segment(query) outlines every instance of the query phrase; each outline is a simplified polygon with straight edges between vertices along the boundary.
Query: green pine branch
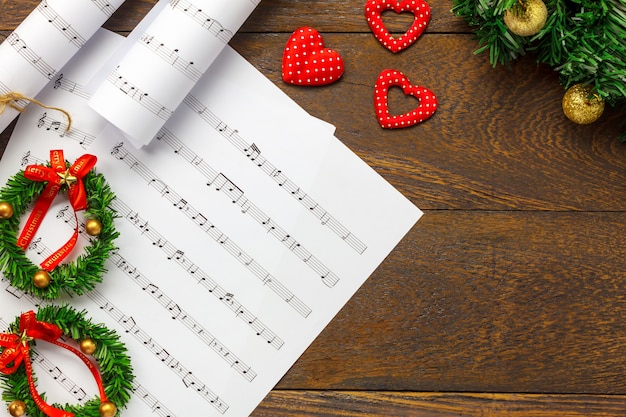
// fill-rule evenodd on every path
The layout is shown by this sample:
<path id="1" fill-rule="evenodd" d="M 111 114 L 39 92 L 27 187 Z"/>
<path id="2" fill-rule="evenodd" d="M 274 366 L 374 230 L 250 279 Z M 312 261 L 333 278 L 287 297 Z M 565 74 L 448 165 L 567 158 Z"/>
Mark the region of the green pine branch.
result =
<path id="1" fill-rule="evenodd" d="M 39 309 L 36 314 L 37 320 L 55 324 L 62 330 L 63 334 L 77 341 L 89 338 L 96 342 L 97 348 L 93 355 L 97 362 L 107 398 L 111 401 L 120 409 L 124 408 L 130 399 L 132 393 L 134 376 L 131 361 L 127 349 L 116 332 L 92 321 L 86 317 L 86 312 L 76 310 L 66 305 L 59 306 L 45 305 Z M 12 375 L 0 375 L 2 398 L 8 402 L 16 400 L 20 400 L 26 403 L 29 415 L 35 417 L 45 417 L 44 413 L 37 407 L 31 395 L 27 377 L 24 371 L 24 364 L 20 369 Z M 100 400 L 97 396 L 90 399 L 83 405 L 54 403 L 53 406 L 83 417 L 100 417 L 99 408 Z M 10 326 L 9 332 L 19 334 L 20 322 L 18 317 Z M 47 401 L 46 394 L 40 391 L 42 398 Z M 35 374 L 33 378 L 36 384 L 37 379 Z M 36 349 L 36 340 L 32 346 Z"/>
<path id="2" fill-rule="evenodd" d="M 545 0 L 548 11 L 548 19 L 545 26 L 537 35 L 530 37 L 522 37 L 512 34 L 503 22 L 502 18 L 503 12 L 519 0 L 454 0 L 453 13 L 464 18 L 473 29 L 480 47 L 474 53 L 489 52 L 489 58 L 492 66 L 503 65 L 510 67 L 520 56 L 530 53 L 536 55 L 538 62 L 552 66 L 559 74 L 561 84 L 566 88 L 576 83 L 591 84 L 595 93 L 611 105 L 624 101 L 626 97 L 626 0 Z"/>

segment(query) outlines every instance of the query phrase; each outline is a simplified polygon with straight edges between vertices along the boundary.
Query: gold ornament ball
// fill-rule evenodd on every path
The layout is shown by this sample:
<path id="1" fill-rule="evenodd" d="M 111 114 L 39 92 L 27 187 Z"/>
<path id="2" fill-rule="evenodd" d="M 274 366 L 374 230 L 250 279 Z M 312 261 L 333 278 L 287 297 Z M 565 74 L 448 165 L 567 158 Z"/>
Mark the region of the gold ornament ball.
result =
<path id="1" fill-rule="evenodd" d="M 545 3 L 541 0 L 524 0 L 514 4 L 511 8 L 506 10 L 503 17 L 504 22 L 511 32 L 520 36 L 531 36 L 537 34 L 545 25 L 547 19 L 548 13 Z"/>
<path id="2" fill-rule="evenodd" d="M 563 112 L 572 122 L 583 125 L 592 123 L 599 119 L 604 110 L 605 102 L 593 94 L 591 87 L 580 84 L 577 84 L 570 87 L 563 96 L 562 103 Z"/>
<path id="3" fill-rule="evenodd" d="M 14 213 L 13 207 L 9 202 L 3 201 L 1 202 L 0 203 L 0 219 L 8 219 L 12 217 Z"/>
<path id="4" fill-rule="evenodd" d="M 96 236 L 100 234 L 102 230 L 102 223 L 97 219 L 90 219 L 86 221 L 85 228 L 86 232 L 91 236 Z"/>
<path id="5" fill-rule="evenodd" d="M 37 288 L 42 289 L 46 288 L 50 285 L 51 279 L 50 275 L 47 271 L 41 270 L 37 272 L 36 272 L 33 277 L 33 283 Z"/>
<path id="6" fill-rule="evenodd" d="M 91 339 L 82 339 L 80 343 L 80 349 L 84 354 L 91 355 L 96 351 L 96 343 Z"/>
<path id="7" fill-rule="evenodd" d="M 15 400 L 10 403 L 8 407 L 8 410 L 11 416 L 15 417 L 19 417 L 23 416 L 26 412 L 26 405 L 23 401 L 19 400 Z"/>
<path id="8" fill-rule="evenodd" d="M 105 401 L 100 404 L 99 408 L 99 412 L 101 417 L 114 417 L 117 412 L 117 407 L 112 402 L 108 401 Z"/>

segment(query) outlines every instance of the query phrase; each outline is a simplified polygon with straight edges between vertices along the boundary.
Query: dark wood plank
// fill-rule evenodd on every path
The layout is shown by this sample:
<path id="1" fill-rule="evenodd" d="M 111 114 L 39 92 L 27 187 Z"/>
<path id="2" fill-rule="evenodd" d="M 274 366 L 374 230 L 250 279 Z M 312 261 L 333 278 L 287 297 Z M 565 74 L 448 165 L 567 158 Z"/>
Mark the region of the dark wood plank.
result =
<path id="1" fill-rule="evenodd" d="M 623 416 L 626 409 L 626 397 L 622 396 L 553 395 L 448 393 L 416 393 L 331 391 L 327 392 L 309 391 L 286 391 L 278 390 L 272 392 L 250 417 L 378 417 L 383 416 L 406 417 L 499 417 L 503 416 L 514 417 L 540 416 L 545 417 L 614 417 Z"/>
<path id="2" fill-rule="evenodd" d="M 370 32 L 364 16 L 365 0 L 338 1 L 334 0 L 263 0 L 241 29 L 242 32 L 291 32 L 301 26 L 312 26 L 322 32 Z M 110 29 L 121 32 L 127 32 L 133 29 L 138 21 L 145 15 L 156 2 L 156 0 L 127 0 L 105 26 Z M 452 2 L 448 0 L 429 0 L 433 16 L 427 30 L 431 32 L 450 32 L 467 31 L 466 25 L 451 13 Z M 31 0 L 9 1 L 0 1 L 0 30 L 12 30 L 39 4 L 40 0 Z M 385 20 L 391 32 L 405 31 L 407 20 L 393 16 Z"/>
<path id="3" fill-rule="evenodd" d="M 429 211 L 310 347 L 278 385 L 281 389 L 320 389 L 566 393 L 626 394 L 626 250 L 622 244 L 626 231 L 626 213 L 494 212 Z"/>

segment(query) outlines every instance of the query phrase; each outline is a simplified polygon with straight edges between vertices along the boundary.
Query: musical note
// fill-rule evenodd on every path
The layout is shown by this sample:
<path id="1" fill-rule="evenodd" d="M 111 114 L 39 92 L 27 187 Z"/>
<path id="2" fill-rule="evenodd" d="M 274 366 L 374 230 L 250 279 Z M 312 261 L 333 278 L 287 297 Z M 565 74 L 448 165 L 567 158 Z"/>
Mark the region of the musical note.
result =
<path id="1" fill-rule="evenodd" d="M 57 71 L 47 63 L 45 61 L 42 57 L 38 55 L 21 39 L 19 34 L 15 31 L 6 38 L 10 46 L 13 46 L 17 53 L 20 55 L 41 74 L 48 80 L 53 78 Z"/>
<path id="2" fill-rule="evenodd" d="M 190 374 L 190 371 L 185 367 L 164 348 L 157 343 L 142 329 L 135 323 L 133 318 L 132 322 L 134 331 L 130 333 L 161 362 L 181 379 Z M 96 290 L 94 290 L 88 293 L 88 297 L 102 308 L 104 304 L 108 306 L 105 310 L 112 318 L 122 324 L 125 329 L 129 325 L 124 322 L 131 323 L 132 318 L 125 315 L 119 308 L 114 306 L 103 296 Z M 226 403 L 220 401 L 218 406 L 215 401 L 220 397 L 207 388 L 204 392 L 197 392 L 200 396 L 214 407 L 221 413 L 225 413 L 229 407 Z M 206 384 L 202 383 L 197 377 L 192 376 L 196 386 L 206 386 Z M 153 341 L 150 343 L 144 343 L 149 340 Z"/>
<path id="3" fill-rule="evenodd" d="M 297 311 L 304 317 L 308 317 L 312 310 L 299 298 L 294 295 L 286 286 L 276 279 L 272 279 L 268 287 L 277 294 L 293 308 Z M 213 238 L 223 248 L 233 256 L 241 261 L 240 255 L 245 252 L 231 239 L 226 239 L 227 236 L 212 224 L 207 223 L 201 227 L 203 231 Z M 155 183 L 151 180 L 158 177 L 153 173 L 130 152 L 125 150 L 123 161 L 150 184 Z M 247 269 L 253 273 L 257 278 L 262 279 L 267 275 L 266 270 L 254 260 L 246 264 Z M 185 210 L 180 211 L 197 224 L 196 220 L 200 213 L 189 204 L 185 204 Z M 169 186 L 170 192 L 164 197 L 175 205 L 185 200 L 181 197 Z M 121 152 L 119 144 L 114 147 L 114 151 Z M 182 264 L 185 260 L 181 255 L 181 259 L 177 261 Z M 270 226 L 275 229 L 277 226 Z M 168 260 L 173 259 L 168 256 Z"/>
<path id="4" fill-rule="evenodd" d="M 257 335 L 263 335 L 274 348 L 280 349 L 285 342 L 272 331 L 244 306 L 234 300 L 234 295 L 220 287 L 217 283 L 196 265 L 187 260 L 190 265 L 185 270 L 207 289 L 212 294 L 239 317 L 256 331 Z M 169 309 L 170 305 L 179 305 L 167 296 L 153 283 L 126 260 L 117 250 L 109 257 L 117 267 L 131 277 L 136 284 L 140 286 L 142 290 L 150 294 L 162 305 Z M 153 238 L 160 242 L 157 246 L 168 253 L 168 260 L 184 257 L 184 252 L 171 246 L 167 240 L 157 233 Z M 181 310 L 179 317 L 185 317 L 185 324 L 197 334 L 205 333 L 204 329 L 185 313 Z M 130 211 L 126 206 L 116 206 L 118 212 L 127 218 L 131 217 L 135 219 L 140 218 L 138 213 Z M 250 264 L 253 259 L 246 255 L 239 255 L 247 257 L 241 261 Z M 65 217 L 70 221 L 74 218 L 69 212 Z M 110 308 L 107 303 L 104 308 Z M 183 267 L 183 262 L 178 263 Z"/>
<path id="5" fill-rule="evenodd" d="M 244 191 L 223 173 L 217 173 L 206 161 L 196 162 L 197 154 L 190 148 L 184 144 L 166 128 L 162 128 L 159 133 L 159 142 L 177 150 L 185 150 L 177 153 L 208 179 L 207 185 L 213 187 L 228 197 L 232 203 L 241 207 L 241 213 L 249 215 L 256 221 L 263 226 L 266 231 L 279 240 L 320 276 L 327 276 L 321 281 L 328 287 L 334 287 L 339 281 L 339 277 L 328 269 L 322 262 L 317 259 L 288 233 L 255 205 L 244 195 Z M 297 195 L 299 199 L 305 198 L 299 187 L 291 191 L 291 195 Z M 197 223 L 202 226 L 206 220 L 205 215 L 199 214 L 191 217 L 195 221 L 200 215 L 203 221 Z M 186 200 L 182 199 L 174 205 L 180 206 L 184 200 L 184 208 L 189 209 Z M 216 240 L 223 245 L 227 239 L 220 235 Z M 283 173 L 278 169 L 274 175 L 279 176 Z M 257 146 L 253 145 L 256 150 L 260 153 Z M 246 266 L 251 265 L 247 261 Z"/>
<path id="6" fill-rule="evenodd" d="M 255 143 L 252 143 L 249 148 L 244 148 L 244 153 L 245 153 L 247 158 L 248 158 L 252 161 L 256 160 L 260 155 L 261 151 Z"/>
<path id="7" fill-rule="evenodd" d="M 208 124 L 217 131 L 237 149 L 243 153 L 248 160 L 252 162 L 281 187 L 296 199 L 304 206 L 309 208 L 308 212 L 319 217 L 328 213 L 307 193 L 292 181 L 279 169 L 263 156 L 256 143 L 248 143 L 241 137 L 236 129 L 231 128 L 223 121 L 213 113 L 197 98 L 190 94 L 182 102 L 199 115 Z M 328 214 L 329 218 L 322 224 L 328 227 L 355 251 L 362 255 L 368 247 L 336 219 Z M 346 235 L 348 238 L 343 239 Z"/>
<path id="8" fill-rule="evenodd" d="M 180 250 L 176 250 L 172 255 L 168 256 L 168 260 L 170 260 L 174 259 L 178 261 L 184 262 L 184 252 Z"/>
<path id="9" fill-rule="evenodd" d="M 149 97 L 149 93 L 140 89 L 136 86 L 132 84 L 122 76 L 117 71 L 113 71 L 107 78 L 108 83 L 109 82 L 127 96 L 158 117 L 164 120 L 168 120 L 173 113 L 173 110 L 167 108 L 156 100 Z"/>
<path id="10" fill-rule="evenodd" d="M 49 6 L 46 0 L 43 0 L 36 9 L 38 11 L 42 14 L 44 18 L 56 28 L 64 36 L 77 48 L 81 48 L 87 41 L 81 36 L 79 32 L 72 28 L 70 24 L 65 21 L 60 15 Z"/>
<path id="11" fill-rule="evenodd" d="M 70 93 L 81 98 L 88 99 L 90 98 L 90 94 L 86 91 L 85 87 L 67 78 L 62 73 L 58 75 L 53 84 L 53 88 L 65 91 Z"/>
<path id="12" fill-rule="evenodd" d="M 180 73 L 194 82 L 198 82 L 202 75 L 201 71 L 197 69 L 192 61 L 188 59 L 181 59 L 180 51 L 177 49 L 171 49 L 167 47 L 165 43 L 158 40 L 155 36 L 145 32 L 140 38 L 140 44 L 147 48 L 164 61 L 180 72 Z"/>
<path id="13" fill-rule="evenodd" d="M 112 15 L 115 11 L 117 7 L 115 7 L 107 0 L 91 0 L 93 4 L 94 4 L 108 17 L 112 16 Z"/>
<path id="14" fill-rule="evenodd" d="M 226 29 L 217 21 L 209 16 L 190 2 L 185 0 L 178 0 L 170 4 L 173 9 L 177 9 L 183 11 L 188 16 L 198 23 L 212 34 L 218 39 L 224 43 L 228 43 L 234 34 L 231 30 Z"/>
<path id="15" fill-rule="evenodd" d="M 135 381 L 133 384 L 133 393 L 145 403 L 151 410 L 155 414 L 161 417 L 175 417 L 173 413 L 168 409 L 152 394 L 143 386 Z"/>

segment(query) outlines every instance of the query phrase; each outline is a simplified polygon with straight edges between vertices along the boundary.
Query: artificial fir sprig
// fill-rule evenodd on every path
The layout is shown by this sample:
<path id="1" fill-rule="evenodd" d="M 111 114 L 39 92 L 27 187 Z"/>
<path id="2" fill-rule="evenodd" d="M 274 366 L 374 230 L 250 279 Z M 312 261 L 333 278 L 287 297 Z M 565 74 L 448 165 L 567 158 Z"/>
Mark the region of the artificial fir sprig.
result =
<path id="1" fill-rule="evenodd" d="M 113 242 L 119 235 L 114 226 L 114 219 L 117 215 L 110 205 L 115 196 L 102 175 L 92 170 L 83 178 L 87 196 L 88 206 L 84 217 L 98 219 L 103 227 L 97 237 L 93 237 L 89 245 L 84 247 L 84 252 L 73 262 L 58 265 L 50 274 L 52 283 L 45 288 L 38 288 L 33 282 L 33 276 L 41 269 L 27 257 L 25 252 L 16 245 L 21 216 L 26 212 L 30 204 L 45 189 L 45 183 L 32 181 L 26 178 L 22 170 L 9 179 L 6 186 L 0 190 L 0 200 L 11 204 L 14 212 L 11 218 L 0 220 L 0 269 L 15 287 L 45 299 L 54 299 L 63 294 L 72 295 L 80 295 L 93 289 L 97 283 L 102 282 L 102 276 L 106 271 L 104 267 L 106 261 L 116 248 Z"/>
<path id="2" fill-rule="evenodd" d="M 120 339 L 118 334 L 102 325 L 94 323 L 85 316 L 86 312 L 76 310 L 68 306 L 58 306 L 48 305 L 40 308 L 36 315 L 38 321 L 54 324 L 60 328 L 64 335 L 76 341 L 87 340 L 93 341 L 96 347 L 92 355 L 97 362 L 104 389 L 108 400 L 115 404 L 118 409 L 123 408 L 128 402 L 132 393 L 134 376 L 130 358 L 126 347 Z M 2 375 L 2 399 L 8 402 L 17 401 L 24 401 L 29 415 L 33 417 L 45 417 L 44 413 L 39 409 L 32 398 L 26 373 L 18 371 L 9 375 Z M 54 406 L 81 417 L 101 417 L 99 410 L 101 402 L 99 398 L 95 397 L 88 400 L 84 405 L 68 404 L 63 405 L 55 404 Z M 19 334 L 20 324 L 19 317 L 10 325 L 9 332 Z M 41 394 L 42 398 L 46 400 L 45 394 Z M 35 381 L 37 376 L 32 376 Z"/>
<path id="3" fill-rule="evenodd" d="M 536 35 L 525 37 L 512 34 L 502 20 L 504 12 L 519 3 L 525 3 L 529 0 L 454 0 L 453 13 L 464 18 L 474 31 L 480 46 L 474 53 L 489 51 L 490 62 L 493 66 L 502 65 L 509 67 L 515 60 L 528 53 L 536 54 L 537 62 L 551 66 L 559 73 L 561 83 L 566 89 L 576 84 L 590 85 L 596 97 L 612 105 L 626 101 L 626 0 L 544 0 L 548 11 L 548 17 L 544 27 Z"/>

